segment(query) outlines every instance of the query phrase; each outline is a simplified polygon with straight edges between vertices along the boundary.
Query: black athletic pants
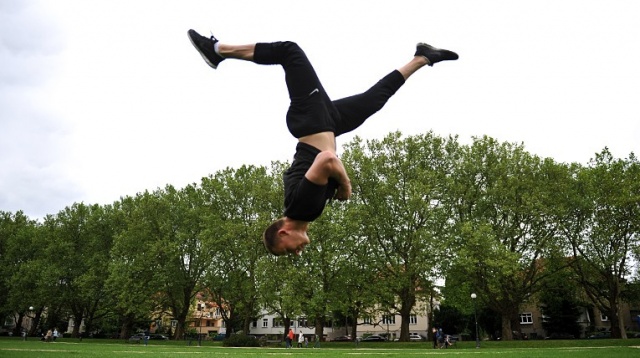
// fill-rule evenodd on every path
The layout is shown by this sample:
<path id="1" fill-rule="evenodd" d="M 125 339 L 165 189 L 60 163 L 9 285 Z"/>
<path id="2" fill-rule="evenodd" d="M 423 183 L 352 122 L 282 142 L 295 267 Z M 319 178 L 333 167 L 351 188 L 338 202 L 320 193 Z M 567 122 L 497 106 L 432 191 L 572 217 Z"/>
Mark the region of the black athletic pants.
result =
<path id="1" fill-rule="evenodd" d="M 285 79 L 291 101 L 287 116 L 287 126 L 292 135 L 297 138 L 316 133 L 327 131 L 334 132 L 336 136 L 349 132 L 360 126 L 365 120 L 383 107 L 387 101 L 405 82 L 403 76 L 396 70 L 392 71 L 364 93 L 333 101 L 329 97 L 323 88 L 311 64 L 303 51 L 295 42 L 288 42 L 260 43 L 256 44 L 254 55 L 254 63 L 269 65 L 277 64 L 282 65 L 285 72 Z"/>

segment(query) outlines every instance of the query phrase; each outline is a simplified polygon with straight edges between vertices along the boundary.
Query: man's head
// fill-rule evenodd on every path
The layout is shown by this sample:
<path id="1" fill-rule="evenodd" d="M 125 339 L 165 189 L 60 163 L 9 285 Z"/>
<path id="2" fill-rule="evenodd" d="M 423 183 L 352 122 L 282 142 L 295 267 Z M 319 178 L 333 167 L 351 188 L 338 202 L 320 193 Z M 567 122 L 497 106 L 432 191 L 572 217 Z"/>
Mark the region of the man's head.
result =
<path id="1" fill-rule="evenodd" d="M 266 250 L 272 254 L 277 256 L 284 255 L 289 253 L 293 254 L 300 255 L 306 245 L 310 242 L 306 232 L 308 222 L 300 222 L 283 217 L 273 222 L 263 233 L 263 240 Z"/>

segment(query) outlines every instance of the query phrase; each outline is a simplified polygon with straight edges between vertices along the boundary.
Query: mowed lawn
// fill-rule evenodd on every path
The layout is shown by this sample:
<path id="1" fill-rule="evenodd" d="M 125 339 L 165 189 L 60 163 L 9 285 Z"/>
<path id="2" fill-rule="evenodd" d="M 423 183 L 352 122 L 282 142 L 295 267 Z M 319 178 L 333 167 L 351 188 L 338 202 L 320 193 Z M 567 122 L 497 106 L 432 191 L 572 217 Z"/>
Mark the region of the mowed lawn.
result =
<path id="1" fill-rule="evenodd" d="M 279 357 L 349 357 L 353 358 L 366 357 L 454 357 L 458 358 L 473 357 L 498 357 L 502 358 L 519 357 L 562 358 L 577 357 L 581 358 L 640 357 L 640 339 L 614 340 L 525 341 L 503 342 L 483 342 L 481 348 L 475 349 L 475 342 L 460 342 L 457 347 L 448 349 L 432 349 L 428 343 L 380 343 L 355 345 L 351 343 L 324 343 L 320 349 L 304 348 L 285 349 L 281 348 L 225 348 L 218 344 L 213 345 L 207 341 L 201 348 L 194 344 L 190 346 L 185 341 L 151 342 L 147 346 L 110 340 L 83 340 L 65 339 L 52 343 L 46 343 L 31 339 L 25 342 L 18 338 L 2 338 L 0 342 L 0 358 L 43 357 L 75 357 L 104 358 L 111 357 L 122 358 L 147 356 L 168 358 L 179 357 Z"/>

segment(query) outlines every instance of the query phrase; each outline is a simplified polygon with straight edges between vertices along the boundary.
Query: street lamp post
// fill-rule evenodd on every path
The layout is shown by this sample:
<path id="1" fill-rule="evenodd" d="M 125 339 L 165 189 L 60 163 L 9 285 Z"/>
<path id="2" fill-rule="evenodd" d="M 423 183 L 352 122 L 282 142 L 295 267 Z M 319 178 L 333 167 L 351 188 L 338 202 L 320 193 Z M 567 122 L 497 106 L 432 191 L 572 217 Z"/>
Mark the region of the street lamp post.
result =
<path id="1" fill-rule="evenodd" d="M 476 301 L 477 295 L 474 293 L 472 293 L 471 296 L 473 302 L 474 310 L 475 328 L 476 344 L 476 348 L 480 348 L 480 344 L 478 332 L 478 324 L 477 317 L 476 304 L 475 299 Z"/>
<path id="2" fill-rule="evenodd" d="M 33 315 L 34 307 L 32 306 L 29 307 L 29 312 L 27 315 L 27 316 L 29 319 L 29 327 L 28 329 L 24 327 L 22 329 L 23 331 L 21 332 L 23 340 L 25 340 L 26 341 L 29 334 L 33 326 L 33 321 L 35 317 L 34 316 L 30 316 L 29 313 Z"/>

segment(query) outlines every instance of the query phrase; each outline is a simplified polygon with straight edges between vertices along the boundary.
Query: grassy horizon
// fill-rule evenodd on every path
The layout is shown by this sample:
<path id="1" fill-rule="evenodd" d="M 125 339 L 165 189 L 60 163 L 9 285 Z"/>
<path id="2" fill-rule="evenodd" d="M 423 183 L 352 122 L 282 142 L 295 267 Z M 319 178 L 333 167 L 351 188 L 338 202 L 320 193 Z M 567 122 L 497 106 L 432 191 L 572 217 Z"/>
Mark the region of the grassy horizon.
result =
<path id="1" fill-rule="evenodd" d="M 195 340 L 190 347 L 187 341 L 150 341 L 148 346 L 127 343 L 123 340 L 89 339 L 65 339 L 52 343 L 45 343 L 33 338 L 23 342 L 20 338 L 1 338 L 0 343 L 0 357 L 6 358 L 39 357 L 82 357 L 97 358 L 116 357 L 120 358 L 137 357 L 148 354 L 170 358 L 187 356 L 210 357 L 222 355 L 226 357 L 289 356 L 325 358 L 334 357 L 403 357 L 424 356 L 465 358 L 470 357 L 492 357 L 498 355 L 502 358 L 520 357 L 543 358 L 566 358 L 579 356 L 583 358 L 619 357 L 623 358 L 640 357 L 640 339 L 615 340 L 609 339 L 598 340 L 514 341 L 497 342 L 493 341 L 482 342 L 479 349 L 475 349 L 475 342 L 459 342 L 456 347 L 448 349 L 433 349 L 430 342 L 412 342 L 360 343 L 357 347 L 352 343 L 323 343 L 320 349 L 304 348 L 285 349 L 281 348 L 225 348 L 218 342 L 206 342 L 199 348 Z"/>

